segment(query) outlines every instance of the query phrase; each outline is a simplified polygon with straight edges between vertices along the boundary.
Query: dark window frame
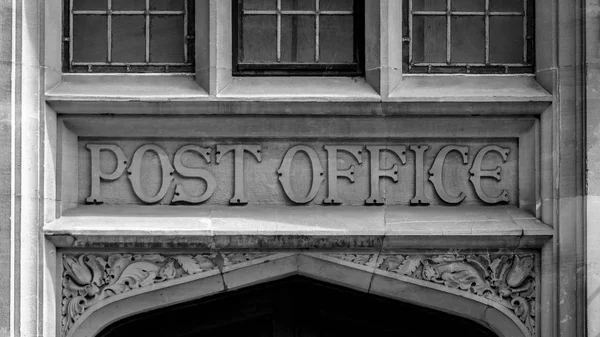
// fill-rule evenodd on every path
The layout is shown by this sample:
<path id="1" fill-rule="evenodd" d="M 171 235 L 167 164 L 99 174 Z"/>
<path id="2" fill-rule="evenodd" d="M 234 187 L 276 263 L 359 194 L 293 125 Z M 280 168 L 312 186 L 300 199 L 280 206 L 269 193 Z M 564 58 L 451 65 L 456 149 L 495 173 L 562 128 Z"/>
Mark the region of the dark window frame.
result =
<path id="1" fill-rule="evenodd" d="M 429 64 L 425 62 L 418 64 L 412 63 L 411 54 L 411 30 L 409 17 L 410 13 L 409 2 L 418 0 L 405 0 L 403 3 L 402 32 L 403 48 L 403 72 L 407 73 L 434 74 L 447 73 L 466 74 L 510 74 L 533 73 L 535 70 L 534 64 L 535 56 L 535 8 L 534 0 L 525 0 L 526 11 L 525 16 L 526 19 L 524 39 L 526 57 L 523 63 L 519 64 L 511 64 L 505 63 L 491 64 L 488 59 L 486 64 L 454 64 L 450 62 L 446 62 L 446 64 L 433 63 Z M 484 13 L 490 13 L 487 9 Z M 447 41 L 448 44 L 452 43 Z"/>
<path id="2" fill-rule="evenodd" d="M 353 22 L 354 34 L 354 63 L 342 64 L 320 63 L 241 63 L 240 51 L 242 44 L 242 37 L 241 30 L 243 0 L 232 0 L 232 72 L 233 76 L 349 76 L 364 76 L 365 44 L 365 28 L 364 0 L 354 0 L 354 18 Z"/>
<path id="3" fill-rule="evenodd" d="M 72 23 L 72 2 L 75 0 L 65 0 L 61 3 L 63 7 L 62 34 L 62 71 L 66 73 L 191 73 L 195 72 L 195 0 L 186 0 L 187 20 L 187 33 L 184 37 L 184 41 L 187 45 L 187 62 L 180 63 L 160 62 L 82 62 L 78 63 L 72 62 L 72 39 L 73 39 L 71 27 Z M 147 11 L 146 14 L 133 14 L 146 16 L 161 14 L 151 14 Z M 95 14 L 98 15 L 109 15 L 107 14 Z M 124 15 L 122 14 L 111 14 L 114 15 Z M 100 1 L 108 1 L 106 0 L 97 0 Z"/>

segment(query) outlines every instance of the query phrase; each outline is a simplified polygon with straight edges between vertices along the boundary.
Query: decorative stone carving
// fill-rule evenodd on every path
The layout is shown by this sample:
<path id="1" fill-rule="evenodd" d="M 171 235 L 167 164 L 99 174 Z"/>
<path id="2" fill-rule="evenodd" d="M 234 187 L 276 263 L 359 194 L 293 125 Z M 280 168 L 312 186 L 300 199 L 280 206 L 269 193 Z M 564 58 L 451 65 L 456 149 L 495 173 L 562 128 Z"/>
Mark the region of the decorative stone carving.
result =
<path id="1" fill-rule="evenodd" d="M 535 260 L 534 255 L 522 254 L 487 254 L 465 255 L 458 253 L 443 255 L 380 255 L 377 264 L 379 269 L 405 275 L 417 279 L 424 280 L 444 285 L 451 288 L 466 291 L 493 301 L 511 310 L 527 328 L 532 336 L 536 335 L 535 319 L 536 311 L 536 287 Z"/>
<path id="2" fill-rule="evenodd" d="M 224 265 L 227 266 L 245 262 L 261 258 L 272 254 L 268 253 L 229 253 L 223 255 L 224 257 Z"/>
<path id="3" fill-rule="evenodd" d="M 434 283 L 450 288 L 470 293 L 495 302 L 509 309 L 524 325 L 532 336 L 536 335 L 535 315 L 536 311 L 536 289 L 535 256 L 531 254 L 463 254 L 457 250 L 443 255 L 421 254 L 333 253 L 327 253 L 322 255 Z M 62 309 L 61 333 L 65 336 L 81 316 L 90 308 L 113 296 L 166 281 L 186 277 L 216 269 L 222 270 L 230 266 L 266 257 L 273 253 L 247 253 L 238 252 L 230 253 L 165 255 L 157 254 L 63 254 Z"/>
<path id="4" fill-rule="evenodd" d="M 337 258 L 343 260 L 358 264 L 365 265 L 370 265 L 376 262 L 377 260 L 377 254 L 356 254 L 341 253 L 337 254 L 325 254 L 325 255 Z"/>
<path id="5" fill-rule="evenodd" d="M 188 276 L 259 258 L 270 254 L 238 253 L 222 254 L 167 255 L 155 254 L 117 254 L 105 255 L 97 254 L 63 255 L 62 308 L 62 335 L 65 336 L 71 327 L 86 310 L 103 300 L 135 289 L 170 280 Z"/>

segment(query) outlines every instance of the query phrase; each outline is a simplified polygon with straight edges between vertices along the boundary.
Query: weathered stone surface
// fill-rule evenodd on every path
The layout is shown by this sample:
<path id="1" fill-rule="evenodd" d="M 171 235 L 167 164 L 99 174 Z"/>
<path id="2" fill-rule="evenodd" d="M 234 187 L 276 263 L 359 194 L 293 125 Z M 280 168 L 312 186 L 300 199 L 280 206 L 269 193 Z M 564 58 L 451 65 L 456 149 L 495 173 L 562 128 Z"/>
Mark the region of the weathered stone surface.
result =
<path id="1" fill-rule="evenodd" d="M 340 284 L 370 293 L 374 275 L 397 274 L 428 283 L 439 285 L 448 292 L 480 299 L 480 303 L 471 303 L 472 317 L 481 318 L 476 307 L 488 305 L 490 301 L 508 309 L 513 318 L 521 323 L 531 336 L 536 336 L 536 308 L 539 304 L 536 289 L 538 270 L 535 254 L 494 252 L 468 253 L 454 251 L 446 254 L 434 254 L 423 252 L 384 254 L 368 252 L 312 253 L 282 253 L 276 254 L 241 252 L 219 253 L 192 253 L 175 255 L 159 254 L 83 253 L 84 254 L 63 254 L 62 290 L 62 336 L 69 336 L 73 328 L 86 327 L 88 311 L 101 311 L 102 307 L 111 303 L 110 298 L 116 296 L 123 299 L 130 291 L 134 295 L 152 291 L 162 282 L 170 282 L 164 291 L 204 278 L 211 278 L 218 273 L 222 274 L 225 289 L 236 289 L 259 282 L 299 274 Z M 396 288 L 392 293 L 402 287 L 403 283 L 396 282 Z M 378 285 L 377 292 L 387 292 Z M 499 316 L 495 319 L 501 322 L 506 317 Z M 415 292 L 428 291 L 413 287 Z M 145 305 L 134 301 L 133 306 Z"/>
<path id="2" fill-rule="evenodd" d="M 238 198 L 255 205 L 294 205 L 293 199 L 306 195 L 313 188 L 313 198 L 301 203 L 322 204 L 333 197 L 335 204 L 363 205 L 369 200 L 378 204 L 409 204 L 415 195 L 415 171 L 422 171 L 420 176 L 424 181 L 424 194 L 431 204 L 444 204 L 453 200 L 450 196 L 458 195 L 463 196 L 452 203 L 474 205 L 498 202 L 516 204 L 519 199 L 519 164 L 517 142 L 514 138 L 510 140 L 497 140 L 473 139 L 447 142 L 430 139 L 409 140 L 399 139 L 393 143 L 404 147 L 404 162 L 391 151 L 385 150 L 389 143 L 354 140 L 345 142 L 361 152 L 354 158 L 340 145 L 334 156 L 337 160 L 328 159 L 326 148 L 337 141 L 296 143 L 286 141 L 276 142 L 270 141 L 248 142 L 246 146 L 259 146 L 260 161 L 244 150 L 244 155 L 234 160 L 234 152 L 220 153 L 219 148 L 236 141 L 230 140 L 219 142 L 201 139 L 184 141 L 158 141 L 151 143 L 140 141 L 110 141 L 106 144 L 84 140 L 79 143 L 79 192 L 78 199 L 80 203 L 102 201 L 108 204 L 156 203 L 161 204 L 182 203 L 180 194 L 184 191 L 187 195 L 198 196 L 206 192 L 207 178 L 184 176 L 174 169 L 176 152 L 185 146 L 195 144 L 206 150 L 206 159 L 191 150 L 178 157 L 185 168 L 206 171 L 205 176 L 214 177 L 216 182 L 208 185 L 214 192 L 202 203 L 210 205 L 234 203 Z M 290 164 L 282 172 L 282 163 L 287 151 L 297 145 L 308 146 L 313 152 L 317 165 L 326 170 L 352 170 L 347 177 L 337 176 L 330 172 L 321 177 L 320 172 L 316 173 L 322 183 L 310 188 L 314 179 L 313 162 L 305 152 L 297 152 Z M 383 169 L 396 168 L 388 177 L 372 178 L 371 156 L 378 156 Z M 409 144 L 427 144 L 422 167 L 415 167 L 415 154 L 407 149 Z M 451 146 L 459 142 L 466 152 L 465 161 Z M 372 154 L 364 146 L 382 145 L 384 150 Z M 485 147 L 492 145 L 503 148 L 502 155 Z M 373 184 L 379 185 L 378 195 L 370 196 Z M 90 187 L 99 185 L 100 193 L 90 191 Z M 283 181 L 289 181 L 290 188 L 283 190 Z M 243 186 L 244 195 L 233 192 Z M 234 170 L 234 166 L 242 159 L 244 164 Z M 495 170 L 494 179 L 484 176 Z M 502 200 L 489 200 L 502 194 Z M 480 157 L 476 156 L 481 149 L 486 149 Z M 92 161 L 91 154 L 100 157 Z M 468 178 L 483 175 L 481 179 Z M 91 179 L 100 173 L 101 178 Z M 175 195 L 178 184 L 180 191 Z"/>

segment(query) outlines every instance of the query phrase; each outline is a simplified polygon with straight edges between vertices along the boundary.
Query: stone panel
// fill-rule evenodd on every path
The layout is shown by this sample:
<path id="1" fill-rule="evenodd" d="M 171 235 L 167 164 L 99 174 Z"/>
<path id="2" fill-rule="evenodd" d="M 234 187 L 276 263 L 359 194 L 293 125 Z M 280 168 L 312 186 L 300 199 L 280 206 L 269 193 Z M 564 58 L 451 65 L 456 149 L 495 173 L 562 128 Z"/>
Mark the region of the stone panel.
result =
<path id="1" fill-rule="evenodd" d="M 477 193 L 474 185 L 481 186 L 480 193 L 497 198 L 504 190 L 509 204 L 519 204 L 519 151 L 516 138 L 487 139 L 457 138 L 427 139 L 388 139 L 380 141 L 332 140 L 275 141 L 254 139 L 248 141 L 227 139 L 222 141 L 200 139 L 188 140 L 103 140 L 82 138 L 79 143 L 79 186 L 78 203 L 83 204 L 89 202 L 92 172 L 90 147 L 110 144 L 122 149 L 126 164 L 119 167 L 119 176 L 114 180 L 101 179 L 100 185 L 102 201 L 107 204 L 146 204 L 132 188 L 132 178 L 140 180 L 142 195 L 149 197 L 156 195 L 161 188 L 163 174 L 159 157 L 153 149 L 140 156 L 139 168 L 132 168 L 134 153 L 144 145 L 153 144 L 164 150 L 166 155 L 164 167 L 173 172 L 163 197 L 152 203 L 161 204 L 181 204 L 176 197 L 176 185 L 180 184 L 189 196 L 199 196 L 205 192 L 207 184 L 205 179 L 184 177 L 173 167 L 179 163 L 174 157 L 177 151 L 188 145 L 196 145 L 205 149 L 210 163 L 197 152 L 188 151 L 181 156 L 181 162 L 186 168 L 205 168 L 215 179 L 214 192 L 204 204 L 228 204 L 234 195 L 236 175 L 242 178 L 242 174 L 236 171 L 233 151 L 222 153 L 224 146 L 243 144 L 260 148 L 258 157 L 245 150 L 243 157 L 243 183 L 245 197 L 249 204 L 270 205 L 294 205 L 293 198 L 306 200 L 301 204 L 316 204 L 331 203 L 349 205 L 380 204 L 407 205 L 415 202 L 416 182 L 422 180 L 425 198 L 421 201 L 433 204 L 448 204 L 439 196 L 446 190 L 449 199 L 464 193 L 464 200 L 455 203 L 465 205 L 482 205 L 487 203 Z M 106 175 L 117 170 L 117 158 L 111 151 L 101 150 L 100 155 L 99 170 Z M 481 149 L 493 145 L 508 152 L 505 161 L 501 153 L 493 149 L 476 159 Z M 334 161 L 328 158 L 328 153 L 333 151 L 332 145 L 337 147 L 337 156 L 330 154 L 331 158 L 337 157 L 338 176 L 335 183 L 330 177 L 335 177 Z M 416 146 L 426 145 L 422 167 L 417 161 Z M 486 171 L 492 171 L 499 166 L 501 181 L 486 176 Z M 482 175 L 480 184 L 469 179 L 480 166 Z M 432 176 L 437 174 L 435 165 L 442 175 L 436 189 Z M 464 163 L 457 146 L 468 150 Z M 289 177 L 291 191 L 284 191 L 283 183 Z M 313 179 L 316 185 L 312 198 L 305 198 L 313 187 Z M 289 166 L 283 165 L 286 152 L 291 160 Z M 292 151 L 299 146 L 306 146 L 292 156 Z M 311 161 L 307 152 L 313 152 L 315 160 Z M 371 161 L 375 155 L 379 155 L 379 163 Z M 355 172 L 341 173 L 353 166 Z M 380 194 L 372 192 L 377 183 Z M 336 199 L 331 195 L 332 189 L 338 194 Z M 441 156 L 445 147 L 447 152 L 445 159 Z M 380 178 L 372 178 L 378 169 Z M 523 158 L 530 163 L 534 158 Z M 352 183 L 343 174 L 354 179 Z M 417 181 L 415 174 L 421 175 Z M 351 155 L 354 150 L 358 156 Z"/>

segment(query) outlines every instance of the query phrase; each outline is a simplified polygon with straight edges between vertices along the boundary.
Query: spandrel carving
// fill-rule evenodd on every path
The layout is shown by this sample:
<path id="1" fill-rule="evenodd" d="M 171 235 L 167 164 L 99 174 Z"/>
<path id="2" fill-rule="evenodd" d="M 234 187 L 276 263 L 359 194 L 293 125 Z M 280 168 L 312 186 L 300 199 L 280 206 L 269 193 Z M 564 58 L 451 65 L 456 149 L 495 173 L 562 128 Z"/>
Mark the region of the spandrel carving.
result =
<path id="1" fill-rule="evenodd" d="M 203 253 L 197 254 L 164 255 L 158 254 L 63 254 L 62 296 L 61 309 L 62 316 L 61 325 L 62 334 L 64 337 L 83 313 L 88 309 L 108 298 L 136 289 L 167 281 L 197 274 L 259 258 L 269 255 L 268 253 L 233 253 L 224 255 Z"/>
<path id="2" fill-rule="evenodd" d="M 536 336 L 536 285 L 535 256 L 531 254 L 510 254 L 506 255 L 494 254 L 463 254 L 459 253 L 440 255 L 401 254 L 391 255 L 379 255 L 378 268 L 382 270 L 400 274 L 417 279 L 433 282 L 450 288 L 462 290 L 493 301 L 511 310 L 527 328 L 532 336 Z"/>

